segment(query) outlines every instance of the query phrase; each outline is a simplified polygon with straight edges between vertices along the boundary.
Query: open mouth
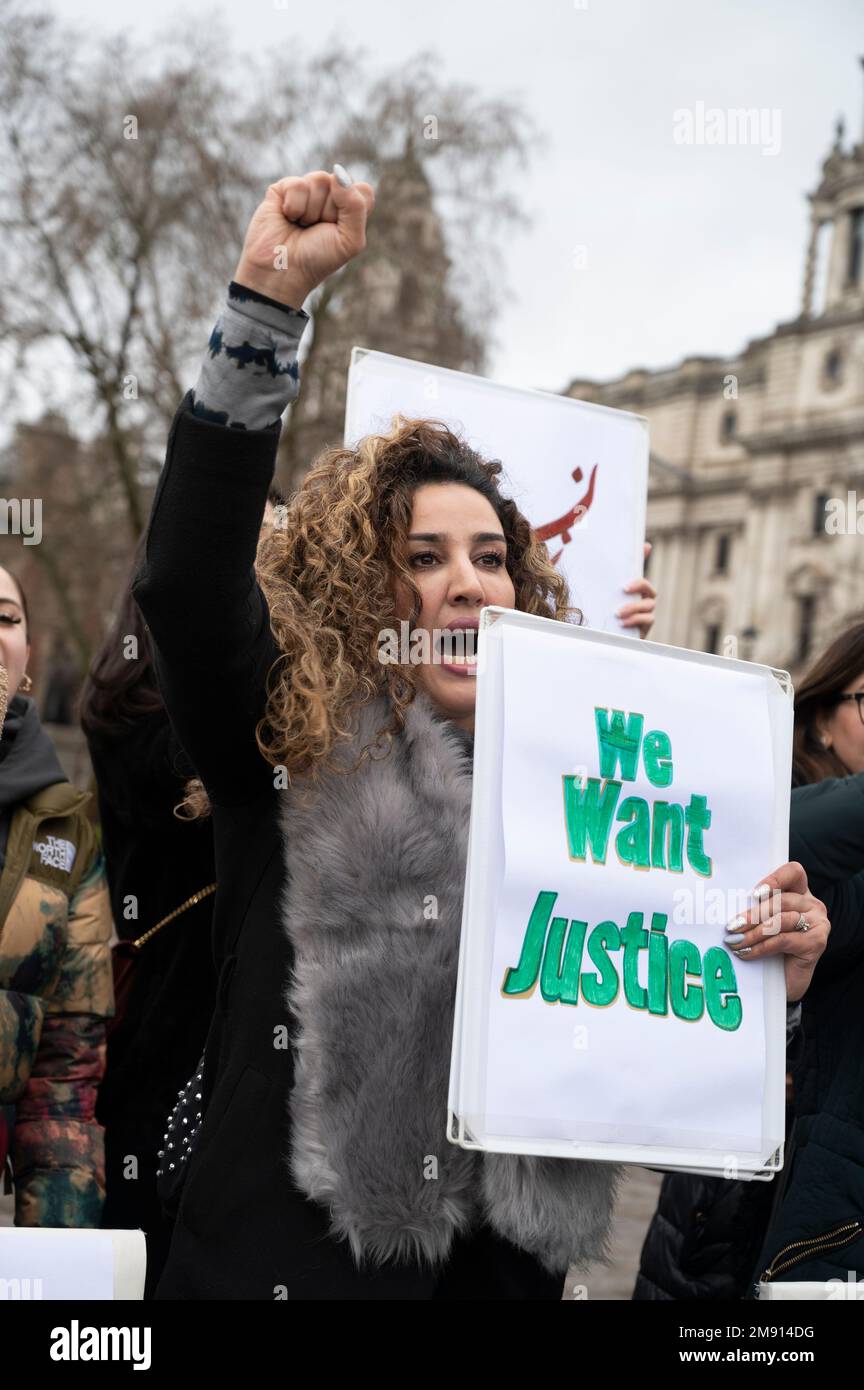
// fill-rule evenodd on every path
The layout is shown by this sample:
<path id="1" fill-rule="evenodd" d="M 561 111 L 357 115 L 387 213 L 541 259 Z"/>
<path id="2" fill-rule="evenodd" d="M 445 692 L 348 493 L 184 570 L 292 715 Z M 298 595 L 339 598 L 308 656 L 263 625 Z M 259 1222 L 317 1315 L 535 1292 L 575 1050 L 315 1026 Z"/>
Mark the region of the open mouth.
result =
<path id="1" fill-rule="evenodd" d="M 435 651 L 442 665 L 476 665 L 478 632 L 475 628 L 446 629 L 439 633 L 435 643 Z"/>
<path id="2" fill-rule="evenodd" d="M 476 627 L 448 627 L 440 633 L 435 645 L 435 650 L 444 662 L 476 662 Z"/>

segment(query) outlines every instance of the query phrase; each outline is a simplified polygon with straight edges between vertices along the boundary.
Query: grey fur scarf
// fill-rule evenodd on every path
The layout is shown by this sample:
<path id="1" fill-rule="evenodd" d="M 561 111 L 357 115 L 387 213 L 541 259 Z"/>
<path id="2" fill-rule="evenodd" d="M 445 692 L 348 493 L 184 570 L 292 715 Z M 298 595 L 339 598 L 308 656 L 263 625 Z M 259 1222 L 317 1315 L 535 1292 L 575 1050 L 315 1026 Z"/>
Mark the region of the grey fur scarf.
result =
<path id="1" fill-rule="evenodd" d="M 293 946 L 294 966 L 285 996 L 296 1020 L 294 1085 L 289 1104 L 292 1133 L 289 1162 L 294 1183 L 308 1198 L 329 1206 L 333 1235 L 349 1240 L 355 1259 L 444 1262 L 454 1238 L 484 1219 L 498 1234 L 534 1256 L 553 1274 L 605 1257 L 619 1169 L 609 1164 L 467 1151 L 450 1144 L 445 1137 L 449 1070 L 472 780 L 452 726 L 435 715 L 427 696 L 419 694 L 388 754 L 350 774 L 326 772 L 315 787 L 297 785 L 283 792 L 281 819 L 288 876 L 283 902 L 285 928 Z M 339 754 L 349 767 L 389 717 L 383 696 L 357 712 L 352 740 L 344 742 Z M 423 916 L 432 894 L 437 901 L 437 918 Z"/>

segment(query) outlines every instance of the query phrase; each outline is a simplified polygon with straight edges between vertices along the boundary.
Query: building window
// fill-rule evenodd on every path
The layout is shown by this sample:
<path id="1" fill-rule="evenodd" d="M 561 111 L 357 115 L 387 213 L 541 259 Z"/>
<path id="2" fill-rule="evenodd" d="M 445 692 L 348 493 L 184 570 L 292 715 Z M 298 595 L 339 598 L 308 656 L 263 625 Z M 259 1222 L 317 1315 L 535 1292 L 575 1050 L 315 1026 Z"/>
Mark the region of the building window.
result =
<path id="1" fill-rule="evenodd" d="M 718 575 L 724 575 L 728 573 L 728 569 L 731 541 L 730 534 L 722 533 L 717 538 L 714 569 L 714 573 Z"/>
<path id="2" fill-rule="evenodd" d="M 737 412 L 734 410 L 726 410 L 722 417 L 720 434 L 722 443 L 728 443 L 732 441 L 736 438 L 737 430 Z"/>
<path id="3" fill-rule="evenodd" d="M 838 386 L 842 383 L 843 373 L 843 354 L 839 349 L 833 348 L 826 355 L 823 361 L 822 374 L 822 383 L 823 389 L 830 389 Z"/>
<path id="4" fill-rule="evenodd" d="M 813 537 L 825 534 L 825 526 L 827 505 L 830 500 L 830 494 L 823 492 L 816 493 L 813 500 L 812 531 Z"/>
<path id="5" fill-rule="evenodd" d="M 864 206 L 851 210 L 850 217 L 851 221 L 848 272 L 848 283 L 852 286 L 856 286 L 860 283 L 862 267 L 864 263 Z"/>
<path id="6" fill-rule="evenodd" d="M 812 650 L 817 600 L 815 595 L 807 595 L 799 598 L 798 632 L 797 659 L 800 663 L 806 660 Z"/>
<path id="7" fill-rule="evenodd" d="M 741 655 L 743 660 L 752 661 L 756 643 L 760 634 L 758 629 L 755 626 L 749 625 L 741 630 Z"/>
<path id="8" fill-rule="evenodd" d="M 721 632 L 721 626 L 717 623 L 713 623 L 706 626 L 704 642 L 704 650 L 710 654 L 718 654 Z"/>
<path id="9" fill-rule="evenodd" d="M 818 317 L 824 312 L 827 294 L 828 269 L 830 261 L 830 249 L 833 230 L 833 225 L 830 219 L 820 223 L 816 239 L 815 264 L 813 268 L 813 284 L 811 314 Z"/>

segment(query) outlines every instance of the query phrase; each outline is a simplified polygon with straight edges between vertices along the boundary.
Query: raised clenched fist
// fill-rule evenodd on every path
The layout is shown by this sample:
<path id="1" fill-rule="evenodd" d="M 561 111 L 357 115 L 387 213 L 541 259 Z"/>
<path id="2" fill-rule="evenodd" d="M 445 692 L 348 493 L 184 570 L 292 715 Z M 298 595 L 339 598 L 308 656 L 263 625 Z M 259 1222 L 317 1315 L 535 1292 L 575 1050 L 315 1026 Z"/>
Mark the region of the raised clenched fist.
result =
<path id="1" fill-rule="evenodd" d="M 234 278 L 237 282 L 297 309 L 312 290 L 364 249 L 366 220 L 374 205 L 374 192 L 367 182 L 344 188 L 333 174 L 319 170 L 300 177 L 287 176 L 271 184 L 250 222 Z"/>

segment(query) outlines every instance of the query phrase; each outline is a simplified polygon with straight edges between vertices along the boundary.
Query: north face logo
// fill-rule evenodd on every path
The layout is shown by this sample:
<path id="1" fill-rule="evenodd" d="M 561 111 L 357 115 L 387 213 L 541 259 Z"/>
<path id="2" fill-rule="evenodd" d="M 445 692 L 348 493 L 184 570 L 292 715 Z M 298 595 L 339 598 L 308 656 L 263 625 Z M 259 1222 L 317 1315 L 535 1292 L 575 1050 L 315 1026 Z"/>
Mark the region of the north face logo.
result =
<path id="1" fill-rule="evenodd" d="M 39 854 L 43 866 L 62 870 L 68 873 L 72 868 L 76 854 L 76 847 L 70 841 L 49 835 L 42 841 L 34 841 L 33 847 Z"/>

